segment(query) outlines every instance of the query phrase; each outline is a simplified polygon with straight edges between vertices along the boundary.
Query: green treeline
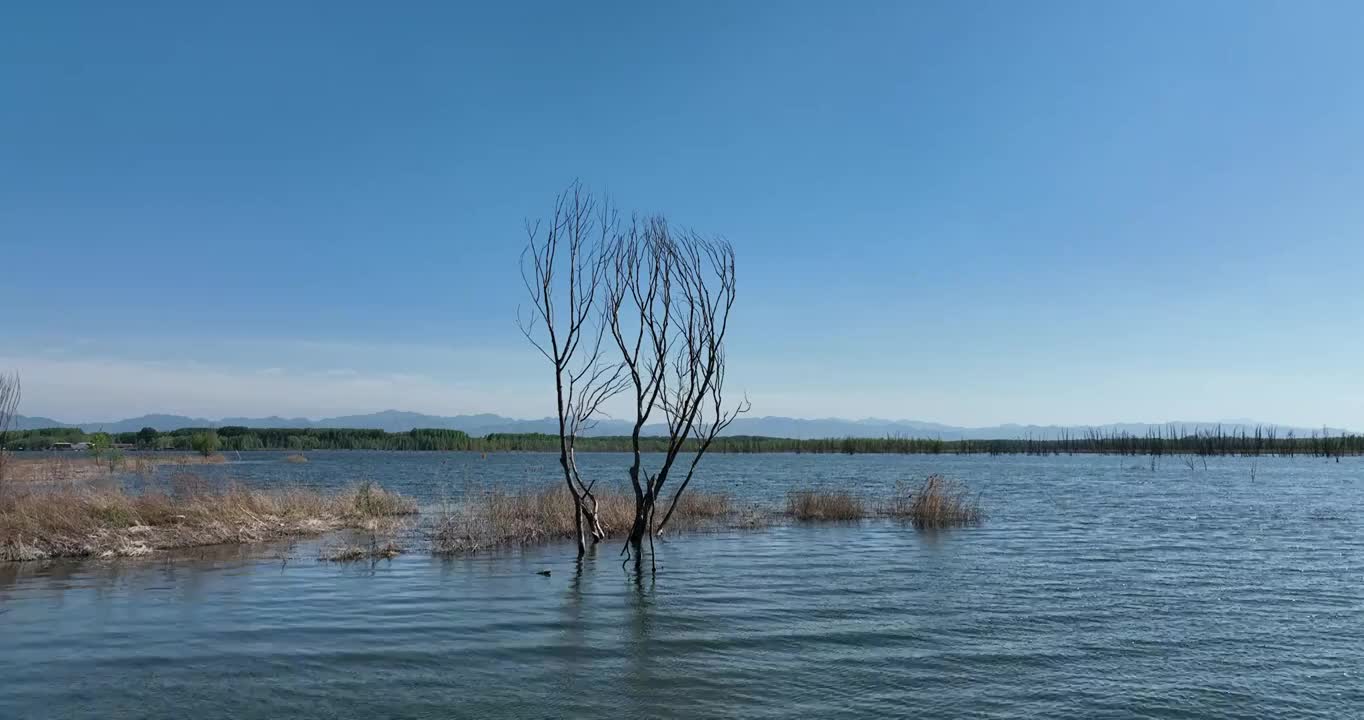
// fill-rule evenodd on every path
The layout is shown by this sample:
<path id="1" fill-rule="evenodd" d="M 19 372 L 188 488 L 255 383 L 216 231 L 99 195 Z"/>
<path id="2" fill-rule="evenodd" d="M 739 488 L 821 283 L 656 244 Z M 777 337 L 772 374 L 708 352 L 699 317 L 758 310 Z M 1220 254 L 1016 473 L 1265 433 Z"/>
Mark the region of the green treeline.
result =
<path id="1" fill-rule="evenodd" d="M 722 437 L 715 441 L 711 452 L 748 453 L 783 452 L 821 454 L 936 454 L 1043 455 L 1105 454 L 1109 455 L 1284 456 L 1301 455 L 1327 457 L 1364 456 L 1364 436 L 1351 434 L 1333 435 L 1318 431 L 1300 437 L 1291 432 L 1282 435 L 1272 429 L 1258 428 L 1253 432 L 1224 432 L 1220 430 L 1189 432 L 1170 430 L 1142 435 L 1118 432 L 1108 434 L 1092 431 L 1076 436 L 1065 434 L 1056 439 L 1030 439 L 952 440 L 901 437 L 871 438 L 795 439 L 749 436 Z M 599 438 L 603 440 L 628 442 L 628 438 Z"/>
<path id="2" fill-rule="evenodd" d="M 400 433 L 390 433 L 380 430 L 358 429 L 296 429 L 221 427 L 217 428 L 188 428 L 167 432 L 146 428 L 138 432 L 108 434 L 111 443 L 143 450 L 192 450 L 194 435 L 216 434 L 219 449 L 225 451 L 280 450 L 321 450 L 325 449 L 431 451 L 480 450 L 481 440 L 471 438 L 460 430 L 424 429 Z M 58 443 L 94 442 L 103 433 L 86 433 L 74 428 L 48 429 L 11 432 L 6 447 L 12 450 L 48 450 Z"/>
<path id="3" fill-rule="evenodd" d="M 1333 457 L 1364 455 L 1364 435 L 1332 435 L 1322 431 L 1301 436 L 1263 427 L 1250 432 L 1215 429 L 1189 433 L 1173 427 L 1140 435 L 1119 432 L 1105 433 L 1094 430 L 1072 436 L 1067 433 L 1056 439 L 951 440 L 891 437 L 885 438 L 797 439 L 751 436 L 730 436 L 716 439 L 709 451 L 725 453 L 898 454 L 1007 454 L 1052 455 L 1071 454 L 1245 456 L 1294 455 Z M 100 442 L 147 450 L 192 450 L 195 434 L 216 434 L 222 451 L 280 450 L 500 451 L 558 451 L 558 436 L 542 434 L 494 434 L 476 438 L 458 430 L 424 429 L 393 433 L 366 429 L 295 429 L 224 427 L 214 429 L 188 428 L 163 433 L 147 427 L 138 432 L 112 434 L 86 433 L 73 427 L 11 432 L 5 446 L 11 450 L 47 450 L 57 443 Z M 584 452 L 630 451 L 630 437 L 579 437 L 576 448 Z M 641 437 L 644 451 L 657 452 L 666 450 L 666 437 Z"/>

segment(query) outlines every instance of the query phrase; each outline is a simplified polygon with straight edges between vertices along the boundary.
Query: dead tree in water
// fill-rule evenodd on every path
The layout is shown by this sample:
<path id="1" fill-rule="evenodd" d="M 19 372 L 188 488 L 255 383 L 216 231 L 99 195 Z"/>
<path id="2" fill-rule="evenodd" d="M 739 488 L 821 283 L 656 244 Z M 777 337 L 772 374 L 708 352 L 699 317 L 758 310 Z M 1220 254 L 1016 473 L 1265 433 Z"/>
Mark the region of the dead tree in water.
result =
<path id="1" fill-rule="evenodd" d="M 14 422 L 21 395 L 21 383 L 18 375 L 0 373 L 0 490 L 3 490 L 6 481 L 7 447 L 9 431 Z"/>
<path id="2" fill-rule="evenodd" d="M 634 521 L 623 551 L 639 558 L 643 539 L 661 529 L 653 524 L 658 505 L 666 502 L 665 526 L 711 442 L 738 415 L 749 410 L 746 400 L 726 410 L 723 395 L 725 372 L 724 341 L 736 296 L 734 248 L 726 241 L 673 230 L 662 216 L 634 221 L 611 249 L 611 268 L 605 279 L 607 322 L 622 359 L 628 386 L 633 389 L 636 416 L 631 435 L 633 458 L 629 473 L 635 497 Z M 640 434 L 656 410 L 662 415 L 668 435 L 663 458 L 651 474 L 643 469 Z M 694 452 L 685 478 L 668 501 L 663 492 L 676 462 L 687 446 Z"/>
<path id="3" fill-rule="evenodd" d="M 607 201 L 599 202 L 576 182 L 556 199 L 552 220 L 542 234 L 539 222 L 527 225 L 528 242 L 521 258 L 522 278 L 532 302 L 529 318 L 518 312 L 518 325 L 525 336 L 554 366 L 561 471 L 574 503 L 578 557 L 584 556 L 589 532 L 594 543 L 604 538 L 592 482 L 584 482 L 576 464 L 575 443 L 579 434 L 592 426 L 602 404 L 625 388 L 622 364 L 602 361 L 602 340 L 606 323 L 602 320 L 599 293 L 608 266 L 603 251 L 618 233 L 619 221 Z"/>

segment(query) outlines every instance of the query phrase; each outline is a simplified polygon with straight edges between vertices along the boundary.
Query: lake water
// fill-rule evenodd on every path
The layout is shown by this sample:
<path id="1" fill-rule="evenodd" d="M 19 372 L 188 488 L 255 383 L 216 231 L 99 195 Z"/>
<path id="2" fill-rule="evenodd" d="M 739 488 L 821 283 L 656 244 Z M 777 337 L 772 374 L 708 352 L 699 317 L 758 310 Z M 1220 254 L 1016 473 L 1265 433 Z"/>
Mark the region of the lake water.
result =
<path id="1" fill-rule="evenodd" d="M 1169 458 L 1154 472 L 1141 457 L 715 456 L 706 459 L 703 487 L 774 507 L 793 486 L 849 487 L 874 499 L 898 480 L 941 471 L 980 490 L 990 518 L 984 526 L 927 535 L 886 520 L 680 536 L 658 546 L 658 573 L 641 576 L 622 566 L 614 544 L 576 567 L 571 547 L 560 545 L 447 560 L 416 553 L 371 565 L 319 564 L 315 544 L 208 549 L 151 559 L 0 565 L 0 718 L 551 718 L 555 717 L 1364 718 L 1364 461 L 1217 458 L 1192 469 Z M 552 480 L 553 455 L 312 453 L 306 466 L 263 453 L 201 472 L 255 484 L 338 486 L 369 478 L 432 502 L 480 486 Z M 620 476 L 623 456 L 587 455 L 589 470 Z"/>

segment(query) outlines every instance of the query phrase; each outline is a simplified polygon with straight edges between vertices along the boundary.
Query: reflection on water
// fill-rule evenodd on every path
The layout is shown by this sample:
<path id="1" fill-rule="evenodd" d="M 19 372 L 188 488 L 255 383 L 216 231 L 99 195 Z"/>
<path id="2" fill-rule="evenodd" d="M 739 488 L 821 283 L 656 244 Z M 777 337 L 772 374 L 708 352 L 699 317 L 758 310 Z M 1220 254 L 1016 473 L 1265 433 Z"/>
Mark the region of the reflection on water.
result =
<path id="1" fill-rule="evenodd" d="M 1221 460 L 1205 471 L 1135 471 L 1113 458 L 941 458 L 937 464 L 985 491 L 992 519 L 982 528 L 928 535 L 888 522 L 701 534 L 661 543 L 658 574 L 634 575 L 611 544 L 578 564 L 566 545 L 445 560 L 415 554 L 373 564 L 319 564 L 317 543 L 199 550 L 149 560 L 0 565 L 0 718 L 659 717 L 1032 717 L 1169 718 L 1356 717 L 1364 710 L 1364 613 L 1361 464 L 1262 459 L 1252 483 L 1247 461 Z M 793 458 L 720 458 L 707 481 L 718 486 L 747 472 L 767 492 L 793 481 L 873 486 L 933 466 L 921 458 Z M 410 478 L 439 476 L 414 464 Z"/>

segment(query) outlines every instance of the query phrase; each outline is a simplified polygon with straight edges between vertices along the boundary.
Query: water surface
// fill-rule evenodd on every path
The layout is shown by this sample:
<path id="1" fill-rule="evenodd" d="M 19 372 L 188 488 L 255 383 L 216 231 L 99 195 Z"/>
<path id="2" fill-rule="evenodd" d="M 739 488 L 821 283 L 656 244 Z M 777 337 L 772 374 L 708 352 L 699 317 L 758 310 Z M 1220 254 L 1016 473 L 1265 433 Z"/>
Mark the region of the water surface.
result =
<path id="1" fill-rule="evenodd" d="M 1364 465 L 1359 460 L 1219 459 L 1193 469 L 1168 459 L 1154 472 L 1140 459 L 1108 457 L 798 456 L 713 456 L 700 483 L 750 502 L 774 504 L 791 486 L 849 486 L 872 498 L 898 479 L 942 470 L 980 489 L 991 517 L 985 527 L 926 535 L 888 521 L 687 535 L 658 546 L 658 574 L 637 574 L 607 546 L 578 567 L 565 545 L 455 559 L 410 555 L 372 565 L 319 564 L 316 544 L 202 550 L 150 560 L 0 565 L 0 718 L 229 718 L 814 717 L 1339 718 L 1364 716 Z M 203 469 L 256 484 L 342 485 L 368 477 L 430 501 L 477 486 L 551 479 L 553 456 L 366 453 L 314 453 L 308 465 L 285 465 L 275 454 L 243 454 L 244 463 Z M 590 455 L 589 470 L 616 473 L 621 456 Z"/>

